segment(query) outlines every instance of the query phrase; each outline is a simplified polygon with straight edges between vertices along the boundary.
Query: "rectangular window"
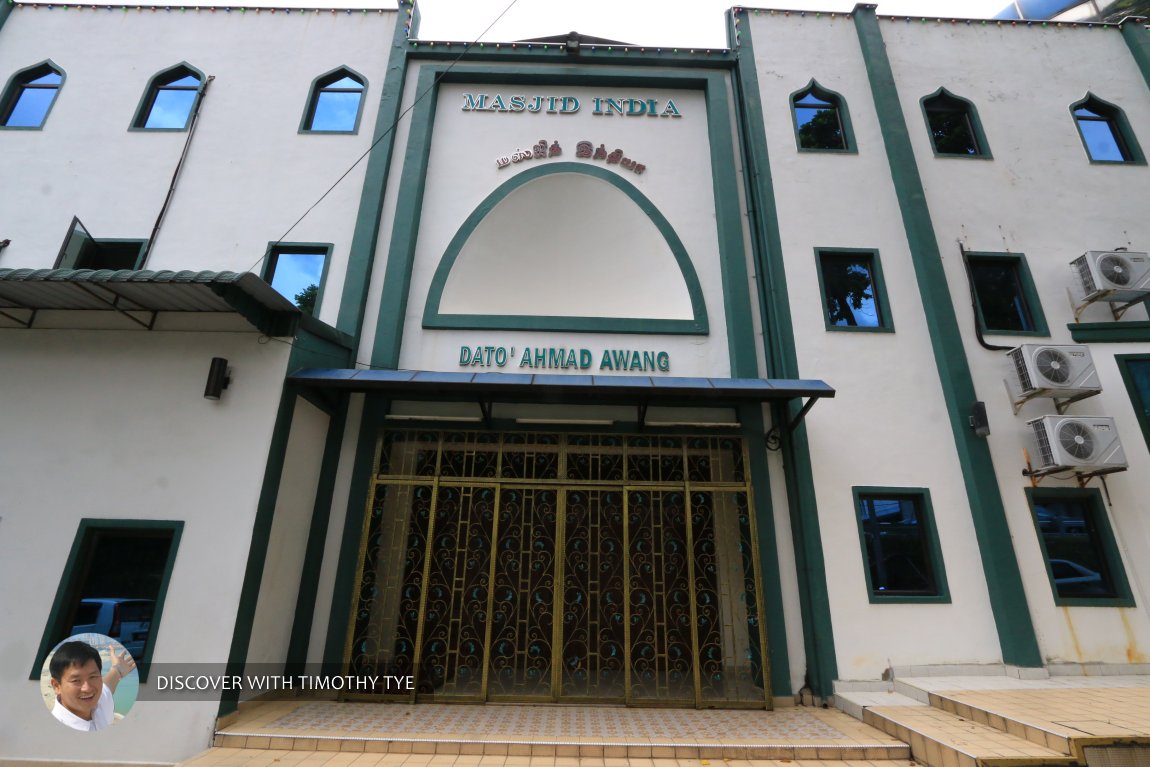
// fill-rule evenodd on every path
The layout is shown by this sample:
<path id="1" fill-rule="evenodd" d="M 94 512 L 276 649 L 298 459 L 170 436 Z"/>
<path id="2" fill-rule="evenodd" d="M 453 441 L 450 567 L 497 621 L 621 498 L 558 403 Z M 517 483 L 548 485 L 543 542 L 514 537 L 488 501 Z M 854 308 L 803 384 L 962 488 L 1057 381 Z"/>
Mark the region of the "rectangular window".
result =
<path id="1" fill-rule="evenodd" d="M 58 256 L 54 268 L 61 269 L 122 270 L 134 270 L 141 268 L 147 240 L 135 239 L 99 239 L 92 237 L 78 218 L 74 217 Z"/>
<path id="2" fill-rule="evenodd" d="M 871 602 L 949 602 L 950 598 L 928 490 L 923 488 L 854 487 L 853 491 L 867 584 Z"/>
<path id="3" fill-rule="evenodd" d="M 1054 594 L 1055 603 L 1061 605 L 1133 607 L 1134 603 L 1099 491 L 1095 489 L 1057 488 L 1027 488 L 1026 490 Z"/>
<path id="4" fill-rule="evenodd" d="M 80 523 L 44 634 L 32 678 L 39 678 L 43 660 L 58 643 L 76 634 L 95 633 L 109 636 L 122 644 L 137 662 L 142 680 L 146 680 L 148 668 L 183 524 L 177 521 L 105 520 L 83 519 Z"/>
<path id="5" fill-rule="evenodd" d="M 977 320 L 983 332 L 994 334 L 1049 336 L 1048 330 L 1028 267 L 1023 254 L 997 253 L 967 253 L 969 273 L 975 295 Z"/>
<path id="6" fill-rule="evenodd" d="M 327 266 L 332 246 L 328 244 L 304 243 L 272 243 L 267 257 L 263 279 L 306 314 L 313 315 L 317 313 L 327 270 Z"/>
<path id="7" fill-rule="evenodd" d="M 894 331 L 876 250 L 855 249 L 816 249 L 820 286 L 823 299 L 824 318 L 827 329 L 849 330 Z"/>

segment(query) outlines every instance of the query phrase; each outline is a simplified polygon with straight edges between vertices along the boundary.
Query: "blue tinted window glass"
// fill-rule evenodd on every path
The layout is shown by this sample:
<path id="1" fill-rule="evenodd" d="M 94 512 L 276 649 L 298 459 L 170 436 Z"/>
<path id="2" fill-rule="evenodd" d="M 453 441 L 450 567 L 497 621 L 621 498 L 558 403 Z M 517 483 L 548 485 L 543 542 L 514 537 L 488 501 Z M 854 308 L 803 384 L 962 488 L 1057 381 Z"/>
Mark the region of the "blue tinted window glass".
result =
<path id="1" fill-rule="evenodd" d="M 309 313 L 314 307 L 317 292 L 322 275 L 326 252 L 298 252 L 284 250 L 276 254 L 272 273 L 269 277 L 270 284 L 282 295 Z"/>
<path id="2" fill-rule="evenodd" d="M 28 84 L 33 85 L 59 85 L 62 81 L 62 76 L 55 72 L 50 72 L 35 79 L 28 81 Z"/>
<path id="3" fill-rule="evenodd" d="M 345 89 L 362 90 L 362 84 L 350 77 L 346 77 L 346 76 L 337 81 L 324 86 L 325 89 Z"/>
<path id="4" fill-rule="evenodd" d="M 185 87 L 198 88 L 200 83 L 199 78 L 193 75 L 188 75 L 186 76 L 174 81 L 163 83 L 164 87 Z"/>
<path id="5" fill-rule="evenodd" d="M 186 125 L 197 95 L 197 90 L 174 90 L 160 89 L 157 93 L 147 119 L 143 127 L 148 128 L 168 128 L 183 129 Z"/>
<path id="6" fill-rule="evenodd" d="M 310 129 L 317 131 L 354 131 L 360 100 L 362 96 L 362 92 L 335 92 L 326 90 L 319 92 Z"/>
<path id="7" fill-rule="evenodd" d="M 1123 162 L 1126 158 L 1115 134 L 1113 126 L 1110 121 L 1103 119 L 1084 119 L 1080 116 L 1077 123 L 1087 147 L 1088 154 L 1092 160 Z M 1087 110 L 1076 110 L 1077 115 Z"/>
<path id="8" fill-rule="evenodd" d="M 1034 511 L 1045 548 L 1058 597 L 1066 598 L 1112 598 L 1119 595 L 1103 548 L 1102 533 L 1095 521 L 1094 514 L 1098 513 L 1086 499 L 1035 499 Z"/>
<path id="9" fill-rule="evenodd" d="M 57 88 L 23 88 L 4 124 L 11 127 L 41 127 L 58 92 Z"/>

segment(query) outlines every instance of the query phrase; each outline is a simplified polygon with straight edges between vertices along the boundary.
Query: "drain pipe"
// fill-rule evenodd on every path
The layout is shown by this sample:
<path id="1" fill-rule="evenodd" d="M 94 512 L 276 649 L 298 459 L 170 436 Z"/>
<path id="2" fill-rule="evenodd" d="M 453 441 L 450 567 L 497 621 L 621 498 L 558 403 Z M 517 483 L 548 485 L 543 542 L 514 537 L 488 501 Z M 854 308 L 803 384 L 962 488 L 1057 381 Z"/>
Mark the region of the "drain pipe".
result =
<path id="1" fill-rule="evenodd" d="M 196 101 L 188 128 L 188 134 L 181 154 L 176 166 L 164 201 L 139 262 L 141 266 L 145 265 L 153 247 L 174 194 L 178 179 L 187 156 L 197 123 L 199 114 L 208 89 L 215 76 L 208 76 Z"/>

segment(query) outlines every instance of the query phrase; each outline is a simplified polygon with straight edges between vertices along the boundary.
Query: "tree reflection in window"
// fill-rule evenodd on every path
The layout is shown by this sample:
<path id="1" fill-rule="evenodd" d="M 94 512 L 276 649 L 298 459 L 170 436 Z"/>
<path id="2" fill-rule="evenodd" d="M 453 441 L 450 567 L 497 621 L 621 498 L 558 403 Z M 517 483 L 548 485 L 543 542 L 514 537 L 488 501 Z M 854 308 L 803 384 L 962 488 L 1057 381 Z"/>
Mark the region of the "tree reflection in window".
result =
<path id="1" fill-rule="evenodd" d="M 813 84 L 805 90 L 795 95 L 792 100 L 799 145 L 802 149 L 835 150 L 845 150 L 849 148 L 840 113 L 839 98 Z"/>
<path id="2" fill-rule="evenodd" d="M 961 156 L 979 156 L 987 153 L 980 139 L 973 106 L 969 101 L 956 97 L 943 88 L 934 94 L 923 99 L 922 103 L 934 149 L 937 154 Z"/>
<path id="3" fill-rule="evenodd" d="M 885 325 L 876 292 L 873 255 L 868 253 L 850 253 L 824 252 L 819 255 L 827 325 L 843 327 L 877 328 Z"/>

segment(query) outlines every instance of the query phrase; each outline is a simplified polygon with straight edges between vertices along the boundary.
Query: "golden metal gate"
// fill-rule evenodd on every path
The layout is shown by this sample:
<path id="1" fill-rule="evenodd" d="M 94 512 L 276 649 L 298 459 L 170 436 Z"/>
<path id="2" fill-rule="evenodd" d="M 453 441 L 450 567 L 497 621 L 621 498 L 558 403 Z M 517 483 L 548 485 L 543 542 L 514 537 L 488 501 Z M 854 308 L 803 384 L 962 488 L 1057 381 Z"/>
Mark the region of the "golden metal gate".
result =
<path id="1" fill-rule="evenodd" d="M 770 705 L 755 526 L 745 447 L 739 438 L 719 436 L 647 436 L 386 430 L 377 443 L 374 484 L 364 526 L 355 604 L 345 656 L 349 674 L 413 676 L 419 700 L 610 702 L 651 705 L 761 707 Z"/>

